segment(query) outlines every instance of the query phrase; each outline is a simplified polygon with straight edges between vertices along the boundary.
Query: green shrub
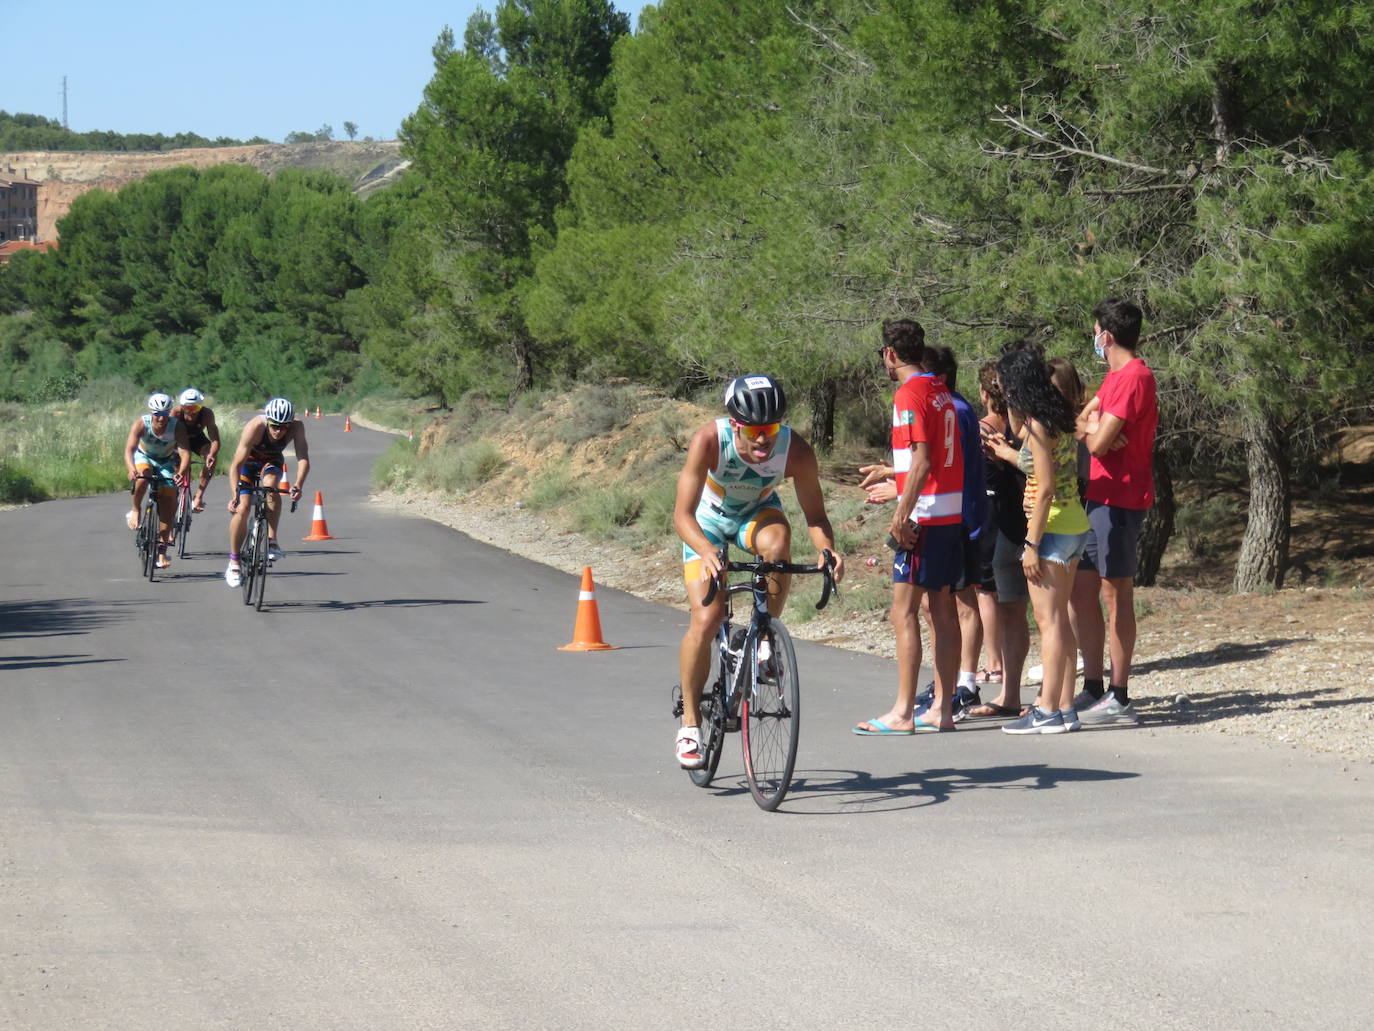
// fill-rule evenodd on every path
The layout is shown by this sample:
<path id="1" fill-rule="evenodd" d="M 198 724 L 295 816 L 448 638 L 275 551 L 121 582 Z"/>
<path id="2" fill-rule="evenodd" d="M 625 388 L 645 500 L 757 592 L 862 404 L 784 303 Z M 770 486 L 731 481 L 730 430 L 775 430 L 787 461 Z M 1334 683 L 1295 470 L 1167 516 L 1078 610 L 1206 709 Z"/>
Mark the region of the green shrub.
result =
<path id="1" fill-rule="evenodd" d="M 570 474 L 562 470 L 549 474 L 545 474 L 531 481 L 523 497 L 524 504 L 530 511 L 539 511 L 556 507 L 578 496 L 579 491 Z"/>
<path id="2" fill-rule="evenodd" d="M 452 491 L 469 490 L 490 480 L 505 467 L 506 462 L 498 447 L 488 441 L 480 440 L 463 446 L 438 449 L 422 457 L 418 473 L 420 484 L 433 489 Z"/>
<path id="3" fill-rule="evenodd" d="M 605 489 L 587 492 L 578 501 L 574 515 L 574 525 L 577 531 L 596 539 L 605 539 L 616 536 L 638 519 L 644 507 L 644 498 L 641 493 L 621 483 Z"/>
<path id="4" fill-rule="evenodd" d="M 587 440 L 614 432 L 628 424 L 637 411 L 637 397 L 631 388 L 599 385 L 583 385 L 572 394 L 569 414 L 564 417 L 557 430 L 557 439 L 568 445 L 575 445 Z"/>

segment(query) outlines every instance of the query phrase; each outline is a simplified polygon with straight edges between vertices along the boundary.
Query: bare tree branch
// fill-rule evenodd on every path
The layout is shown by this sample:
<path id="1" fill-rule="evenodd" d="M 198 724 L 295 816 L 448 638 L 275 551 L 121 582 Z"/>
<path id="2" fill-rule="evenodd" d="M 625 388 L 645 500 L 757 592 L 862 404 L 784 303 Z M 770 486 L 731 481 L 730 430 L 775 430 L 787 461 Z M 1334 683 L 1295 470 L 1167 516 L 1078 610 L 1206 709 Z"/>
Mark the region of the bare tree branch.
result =
<path id="1" fill-rule="evenodd" d="M 870 72 L 875 70 L 871 64 L 858 55 L 842 46 L 829 35 L 818 27 L 806 21 L 797 14 L 790 5 L 785 8 L 790 17 L 798 24 L 807 29 L 820 38 L 827 46 L 865 70 Z"/>
<path id="2" fill-rule="evenodd" d="M 1010 106 L 996 105 L 1000 117 L 992 117 L 992 121 L 1007 125 L 1017 132 L 1054 149 L 1048 154 L 1024 154 L 1044 161 L 1069 155 L 1073 155 L 1114 165 L 1150 175 L 1167 175 L 1182 177 L 1183 173 L 1130 161 L 1078 147 L 1056 140 L 1011 113 Z M 993 153 L 997 156 L 1023 156 L 1022 152 L 1004 152 L 1000 147 L 991 152 L 984 146 L 984 152 Z"/>

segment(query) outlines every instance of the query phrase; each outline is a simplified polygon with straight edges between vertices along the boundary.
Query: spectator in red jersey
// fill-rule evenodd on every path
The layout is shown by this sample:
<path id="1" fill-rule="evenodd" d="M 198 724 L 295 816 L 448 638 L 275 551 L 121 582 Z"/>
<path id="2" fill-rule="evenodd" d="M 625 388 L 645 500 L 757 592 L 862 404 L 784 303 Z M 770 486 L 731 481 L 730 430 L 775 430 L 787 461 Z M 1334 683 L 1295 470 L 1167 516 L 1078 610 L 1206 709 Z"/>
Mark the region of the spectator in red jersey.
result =
<path id="1" fill-rule="evenodd" d="M 963 460 L 954 401 L 940 378 L 923 370 L 926 353 L 923 327 L 913 319 L 884 321 L 879 352 L 889 379 L 899 383 L 894 399 L 891 468 L 874 468 L 861 486 L 866 487 L 895 472 L 898 505 L 892 519 L 890 544 L 894 547 L 892 620 L 896 638 L 898 688 L 895 702 L 885 714 L 860 723 L 853 732 L 862 735 L 901 735 L 953 730 L 952 706 L 960 656 L 961 636 L 952 588 L 963 574 L 962 536 Z M 919 717 L 914 714 L 922 655 L 919 620 L 922 596 L 928 594 L 935 670 L 935 690 L 931 706 Z"/>
<path id="2" fill-rule="evenodd" d="M 1129 301 L 1108 297 L 1094 309 L 1093 342 L 1095 353 L 1109 365 L 1107 374 L 1095 397 L 1087 403 L 1077 420 L 1076 435 L 1091 454 L 1085 505 L 1090 527 L 1086 553 L 1075 578 L 1072 601 L 1075 628 L 1084 661 L 1084 686 L 1074 702 L 1084 724 L 1135 724 L 1138 719 L 1129 699 L 1128 682 L 1136 635 L 1133 592 L 1138 540 L 1144 517 L 1153 502 L 1152 457 L 1158 417 L 1155 377 L 1136 353 L 1142 321 L 1142 311 Z M 1109 640 L 1111 673 L 1104 686 L 1104 643 Z M 1099 593 L 1107 612 L 1104 625 Z"/>

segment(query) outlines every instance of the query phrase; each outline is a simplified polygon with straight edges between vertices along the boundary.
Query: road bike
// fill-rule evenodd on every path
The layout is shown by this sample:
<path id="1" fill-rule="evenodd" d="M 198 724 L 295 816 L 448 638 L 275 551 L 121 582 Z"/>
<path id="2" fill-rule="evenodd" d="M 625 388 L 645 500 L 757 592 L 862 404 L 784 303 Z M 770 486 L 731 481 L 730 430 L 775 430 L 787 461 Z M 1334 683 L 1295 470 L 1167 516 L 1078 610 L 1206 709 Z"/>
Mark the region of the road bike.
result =
<path id="1" fill-rule="evenodd" d="M 747 783 L 754 801 L 765 811 L 775 811 L 790 788 L 799 739 L 800 679 L 791 637 L 783 623 L 767 611 L 770 574 L 822 574 L 824 578 L 818 609 L 823 609 L 837 589 L 833 575 L 834 557 L 827 549 L 823 566 L 761 560 L 729 562 L 729 545 L 720 548 L 722 575 L 710 584 L 702 605 L 711 606 L 719 590 L 725 590 L 725 617 L 717 633 L 711 671 L 699 705 L 704 766 L 687 771 L 694 785 L 707 787 L 715 775 L 727 733 L 739 730 Z M 752 606 L 748 625 L 732 626 L 732 596 L 745 591 L 751 594 Z M 675 687 L 674 716 L 682 717 L 681 685 Z M 748 582 L 729 583 L 726 575 L 731 572 L 749 573 Z"/>
<path id="2" fill-rule="evenodd" d="M 240 496 L 250 495 L 251 511 L 244 543 L 240 553 L 241 584 L 244 604 L 254 606 L 257 611 L 262 611 L 264 605 L 265 587 L 270 564 L 268 556 L 270 526 L 266 498 L 270 494 L 290 494 L 289 490 L 258 485 L 238 487 Z M 296 510 L 297 500 L 293 498 L 290 509 L 293 514 Z"/>
<path id="3" fill-rule="evenodd" d="M 171 540 L 169 547 L 174 544 L 177 549 L 178 557 L 184 559 L 186 555 L 186 544 L 192 522 L 192 491 L 191 484 L 195 478 L 195 463 L 193 463 L 178 491 L 178 501 L 176 513 L 171 529 Z"/>
<path id="4" fill-rule="evenodd" d="M 157 477 L 142 475 L 135 478 L 148 481 L 141 512 L 137 524 L 134 543 L 139 555 L 141 574 L 150 581 L 155 580 L 157 554 L 159 541 L 158 492 Z M 132 494 L 136 486 L 136 481 L 130 488 Z"/>

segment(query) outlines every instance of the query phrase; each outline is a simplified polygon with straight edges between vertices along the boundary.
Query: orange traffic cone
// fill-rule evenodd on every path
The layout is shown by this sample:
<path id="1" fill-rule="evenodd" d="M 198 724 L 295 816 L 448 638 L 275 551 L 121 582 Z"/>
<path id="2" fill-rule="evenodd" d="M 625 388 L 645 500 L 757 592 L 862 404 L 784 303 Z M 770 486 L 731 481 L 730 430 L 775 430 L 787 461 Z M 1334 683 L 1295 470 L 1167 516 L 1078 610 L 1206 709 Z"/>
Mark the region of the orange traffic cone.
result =
<path id="1" fill-rule="evenodd" d="M 322 417 L 321 414 L 321 408 L 317 405 L 315 409 L 315 413 L 314 418 L 318 420 Z"/>
<path id="2" fill-rule="evenodd" d="M 335 540 L 329 533 L 323 510 L 322 493 L 317 490 L 314 505 L 311 534 L 302 540 L 306 541 Z"/>
<path id="3" fill-rule="evenodd" d="M 616 647 L 603 642 L 591 567 L 584 567 L 579 595 L 573 642 L 558 649 L 561 650 L 580 651 L 603 650 L 616 650 Z"/>
<path id="4" fill-rule="evenodd" d="M 289 492 L 290 488 L 289 481 L 283 476 L 278 485 L 279 490 L 284 493 Z"/>
<path id="5" fill-rule="evenodd" d="M 351 417 L 348 415 L 346 415 L 345 420 L 344 432 L 351 432 Z"/>

